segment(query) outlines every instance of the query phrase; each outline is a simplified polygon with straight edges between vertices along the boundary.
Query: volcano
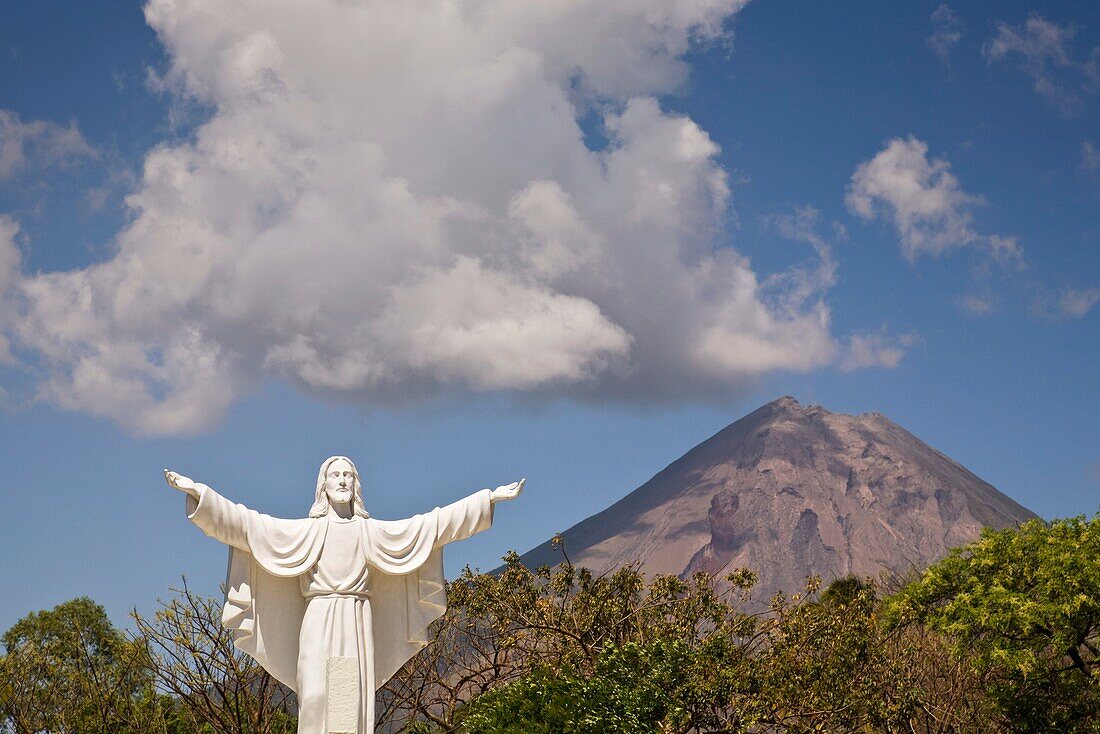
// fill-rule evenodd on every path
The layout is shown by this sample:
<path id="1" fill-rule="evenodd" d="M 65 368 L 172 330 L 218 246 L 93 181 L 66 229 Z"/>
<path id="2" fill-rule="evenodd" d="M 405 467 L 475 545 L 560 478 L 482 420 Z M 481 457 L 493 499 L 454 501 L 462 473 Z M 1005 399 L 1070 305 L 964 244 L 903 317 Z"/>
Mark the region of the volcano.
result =
<path id="1" fill-rule="evenodd" d="M 699 569 L 719 576 L 740 567 L 753 569 L 760 578 L 752 597 L 760 601 L 779 591 L 800 592 L 810 574 L 819 575 L 824 583 L 847 575 L 870 576 L 928 566 L 953 548 L 977 538 L 983 527 L 1003 528 L 1018 525 L 1036 515 L 879 413 L 852 415 L 833 413 L 819 406 L 804 406 L 787 396 L 766 404 L 698 445 L 621 500 L 561 533 L 570 561 L 599 573 L 635 563 L 647 574 L 664 573 L 687 577 Z M 521 556 L 526 566 L 561 563 L 564 556 L 547 541 Z"/>

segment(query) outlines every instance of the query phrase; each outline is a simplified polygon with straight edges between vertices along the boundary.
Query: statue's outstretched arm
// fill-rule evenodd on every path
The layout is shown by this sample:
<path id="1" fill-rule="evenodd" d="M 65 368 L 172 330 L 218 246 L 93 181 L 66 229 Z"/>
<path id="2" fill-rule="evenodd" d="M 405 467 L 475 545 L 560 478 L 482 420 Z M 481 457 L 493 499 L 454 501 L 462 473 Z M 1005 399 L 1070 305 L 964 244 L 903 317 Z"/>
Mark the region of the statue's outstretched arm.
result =
<path id="1" fill-rule="evenodd" d="M 251 518 L 260 516 L 256 512 L 222 497 L 208 486 L 172 471 L 165 469 L 165 479 L 170 486 L 188 495 L 187 506 L 188 519 L 195 523 L 207 535 L 229 545 L 246 550 L 249 549 L 248 535 Z"/>
<path id="2" fill-rule="evenodd" d="M 526 479 L 524 479 L 492 489 L 484 489 L 458 501 L 437 509 L 438 514 L 437 537 L 435 545 L 439 546 L 467 538 L 491 526 L 494 505 L 498 502 L 517 498 L 522 491 Z M 484 502 L 488 494 L 488 503 Z"/>

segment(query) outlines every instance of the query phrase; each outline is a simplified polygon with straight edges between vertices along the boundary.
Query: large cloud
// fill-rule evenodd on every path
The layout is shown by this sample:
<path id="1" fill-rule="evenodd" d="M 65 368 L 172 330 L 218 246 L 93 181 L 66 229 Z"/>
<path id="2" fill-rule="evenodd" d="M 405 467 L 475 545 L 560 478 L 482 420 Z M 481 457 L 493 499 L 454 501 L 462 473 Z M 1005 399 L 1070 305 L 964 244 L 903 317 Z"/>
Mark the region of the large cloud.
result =
<path id="1" fill-rule="evenodd" d="M 264 379 L 281 376 L 308 390 L 359 400 L 400 400 L 445 389 L 510 390 L 647 399 L 738 388 L 770 369 L 810 369 L 835 357 L 826 306 L 799 277 L 760 282 L 747 260 L 725 245 L 724 218 L 731 197 L 716 145 L 692 119 L 664 111 L 658 99 L 685 80 L 684 54 L 694 42 L 717 38 L 746 0 L 546 0 L 542 2 L 404 2 L 152 0 L 145 12 L 172 59 L 162 81 L 173 93 L 213 110 L 190 142 L 150 151 L 113 259 L 81 270 L 22 277 L 15 286 L 20 310 L 9 329 L 47 371 L 42 394 L 61 405 L 110 417 L 140 432 L 170 434 L 208 428 L 240 394 Z M 590 150 L 577 120 L 594 114 L 610 144 Z"/>

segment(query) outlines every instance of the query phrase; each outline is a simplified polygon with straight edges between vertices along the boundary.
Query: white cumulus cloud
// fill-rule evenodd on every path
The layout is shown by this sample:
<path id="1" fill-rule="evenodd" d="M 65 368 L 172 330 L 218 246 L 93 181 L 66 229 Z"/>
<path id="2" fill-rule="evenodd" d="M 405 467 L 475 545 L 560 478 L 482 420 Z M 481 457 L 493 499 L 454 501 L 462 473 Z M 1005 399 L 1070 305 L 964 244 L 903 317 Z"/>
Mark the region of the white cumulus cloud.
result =
<path id="1" fill-rule="evenodd" d="M 0 214 L 0 317 L 13 308 L 10 302 L 10 296 L 12 288 L 19 274 L 19 269 L 22 258 L 21 253 L 16 244 L 16 237 L 19 232 L 19 225 L 9 217 Z M 0 364 L 12 364 L 15 360 L 11 353 L 8 340 L 4 333 L 0 332 Z M 4 403 L 4 392 L 0 389 L 0 406 Z"/>
<path id="2" fill-rule="evenodd" d="M 1014 237 L 979 234 L 973 227 L 972 209 L 981 203 L 982 199 L 963 190 L 958 179 L 950 170 L 950 164 L 943 158 L 928 158 L 928 143 L 912 137 L 892 139 L 875 157 L 860 164 L 852 175 L 846 198 L 848 209 L 863 220 L 872 220 L 880 217 L 889 219 L 897 230 L 902 253 L 911 262 L 923 255 L 937 256 L 947 251 L 968 246 L 980 248 L 993 260 L 1004 263 L 1020 263 L 1023 251 Z"/>
<path id="3" fill-rule="evenodd" d="M 18 274 L 21 259 L 21 254 L 16 244 L 16 238 L 20 229 L 18 223 L 6 215 L 0 215 L 0 299 L 5 296 Z"/>
<path id="4" fill-rule="evenodd" d="M 208 429 L 242 393 L 269 379 L 286 379 L 306 391 L 354 400 L 399 401 L 447 390 L 524 390 L 541 394 L 649 399 L 741 389 L 770 369 L 807 370 L 833 360 L 836 348 L 820 291 L 832 281 L 822 275 L 811 298 L 804 275 L 761 279 L 723 234 L 731 195 L 717 144 L 691 118 L 665 111 L 659 99 L 686 80 L 685 53 L 696 43 L 720 38 L 745 0 L 617 0 L 344 2 L 340 0 L 151 0 L 145 14 L 171 58 L 161 81 L 175 96 L 211 110 L 189 142 L 153 148 L 129 199 L 132 220 L 117 236 L 115 257 L 79 270 L 19 276 L 18 309 L 7 329 L 45 367 L 40 395 L 60 405 L 111 418 L 140 433 L 171 434 Z M 610 144 L 591 151 L 578 120 L 596 115 Z"/>

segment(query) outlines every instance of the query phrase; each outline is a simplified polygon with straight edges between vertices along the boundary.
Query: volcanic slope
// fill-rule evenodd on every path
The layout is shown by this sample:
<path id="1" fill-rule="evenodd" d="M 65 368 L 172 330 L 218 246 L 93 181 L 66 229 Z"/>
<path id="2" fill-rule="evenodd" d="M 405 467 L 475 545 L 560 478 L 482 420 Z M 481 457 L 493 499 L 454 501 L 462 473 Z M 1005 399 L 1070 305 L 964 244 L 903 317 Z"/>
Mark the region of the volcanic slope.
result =
<path id="1" fill-rule="evenodd" d="M 718 575 L 740 567 L 752 568 L 761 578 L 753 597 L 761 600 L 780 590 L 790 593 L 803 590 L 807 575 L 819 574 L 824 583 L 846 575 L 875 576 L 884 570 L 903 571 L 915 566 L 921 568 L 944 556 L 949 548 L 974 540 L 984 526 L 1009 527 L 1037 516 L 879 413 L 852 415 L 832 413 L 819 406 L 803 406 L 789 396 L 770 402 L 704 441 L 620 501 L 562 533 L 571 562 L 601 572 L 638 562 L 646 573 L 670 573 L 686 577 L 699 569 Z M 526 566 L 561 563 L 562 555 L 547 541 L 521 557 Z"/>

